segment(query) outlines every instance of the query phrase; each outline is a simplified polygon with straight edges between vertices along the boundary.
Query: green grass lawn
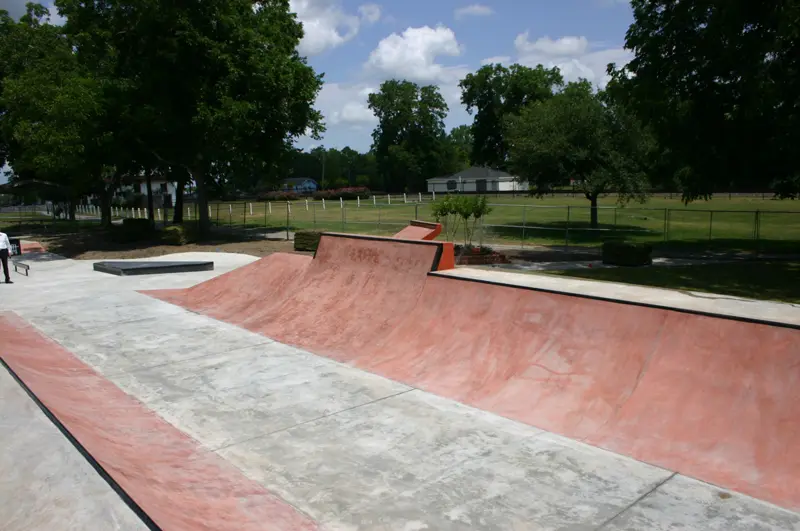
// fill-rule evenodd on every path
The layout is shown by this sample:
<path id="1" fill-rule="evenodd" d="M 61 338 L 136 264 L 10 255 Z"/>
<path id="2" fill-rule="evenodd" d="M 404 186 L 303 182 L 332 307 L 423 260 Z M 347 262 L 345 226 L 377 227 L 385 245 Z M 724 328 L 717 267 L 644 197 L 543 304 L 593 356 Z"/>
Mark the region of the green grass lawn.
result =
<path id="1" fill-rule="evenodd" d="M 800 303 L 800 261 L 769 261 L 767 262 L 745 262 L 672 267 L 661 266 L 637 268 L 622 268 L 552 271 L 546 273 L 592 280 L 608 281 L 662 288 L 697 291 L 757 299 Z"/>
<path id="2" fill-rule="evenodd" d="M 685 205 L 677 198 L 653 197 L 645 204 L 633 203 L 619 209 L 613 196 L 601 199 L 598 229 L 591 230 L 589 202 L 579 197 L 562 196 L 539 199 L 529 197 L 489 196 L 493 211 L 483 220 L 483 227 L 474 238 L 487 244 L 528 245 L 596 245 L 610 237 L 622 237 L 637 241 L 647 241 L 660 246 L 677 246 L 747 250 L 757 249 L 779 252 L 796 244 L 800 250 L 800 201 L 721 196 L 708 202 L 702 201 Z M 292 203 L 288 224 L 292 229 L 309 229 L 377 234 L 393 234 L 413 219 L 432 220 L 430 196 L 424 196 L 424 202 L 405 204 L 395 196 L 389 205 L 385 195 L 362 201 L 360 208 L 356 201 L 345 201 L 343 210 L 338 200 L 327 201 L 324 209 L 321 201 L 296 201 Z M 211 204 L 211 217 L 218 225 L 283 228 L 287 225 L 287 203 L 252 203 L 240 201 Z"/>

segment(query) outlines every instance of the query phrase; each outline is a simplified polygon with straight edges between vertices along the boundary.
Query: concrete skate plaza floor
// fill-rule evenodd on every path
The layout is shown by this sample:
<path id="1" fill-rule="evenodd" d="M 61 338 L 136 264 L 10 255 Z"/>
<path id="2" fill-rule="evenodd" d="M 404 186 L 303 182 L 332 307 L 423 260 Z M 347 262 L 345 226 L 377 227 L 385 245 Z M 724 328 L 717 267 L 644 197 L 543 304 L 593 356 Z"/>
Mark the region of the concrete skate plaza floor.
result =
<path id="1" fill-rule="evenodd" d="M 213 260 L 217 270 L 166 275 L 122 277 L 95 274 L 91 263 L 30 255 L 38 273 L 0 291 L 0 357 L 101 465 L 116 483 L 163 529 L 526 530 L 800 530 L 800 515 L 775 505 L 453 401 L 143 294 L 138 291 L 187 288 L 256 261 L 245 255 L 195 253 L 171 256 L 169 260 Z M 11 373 L 0 367 L 0 521 L 8 531 L 108 529 L 139 530 L 147 526 L 34 403 Z M 792 320 L 798 309 L 772 305 L 767 308 Z M 286 259 L 286 272 L 296 268 L 304 257 Z M 659 290 L 640 289 L 641 297 L 656 297 Z M 250 282 L 270 282 L 263 275 Z"/>

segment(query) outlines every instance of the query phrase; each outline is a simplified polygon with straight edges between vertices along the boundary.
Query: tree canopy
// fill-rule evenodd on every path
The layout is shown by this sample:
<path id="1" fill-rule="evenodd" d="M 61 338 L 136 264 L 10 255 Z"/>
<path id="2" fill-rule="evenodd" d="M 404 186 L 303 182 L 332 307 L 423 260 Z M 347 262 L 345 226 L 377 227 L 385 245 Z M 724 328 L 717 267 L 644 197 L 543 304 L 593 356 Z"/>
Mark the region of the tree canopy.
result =
<path id="1" fill-rule="evenodd" d="M 548 99 L 526 106 L 519 115 L 508 117 L 509 166 L 522 180 L 526 180 L 536 193 L 542 195 L 554 187 L 569 184 L 571 180 L 591 203 L 591 227 L 598 227 L 597 202 L 601 194 L 616 193 L 622 203 L 632 199 L 644 199 L 647 188 L 647 176 L 649 145 L 647 134 L 637 121 L 622 109 L 604 102 L 602 94 L 595 94 L 589 81 L 571 82 L 560 92 Z"/>

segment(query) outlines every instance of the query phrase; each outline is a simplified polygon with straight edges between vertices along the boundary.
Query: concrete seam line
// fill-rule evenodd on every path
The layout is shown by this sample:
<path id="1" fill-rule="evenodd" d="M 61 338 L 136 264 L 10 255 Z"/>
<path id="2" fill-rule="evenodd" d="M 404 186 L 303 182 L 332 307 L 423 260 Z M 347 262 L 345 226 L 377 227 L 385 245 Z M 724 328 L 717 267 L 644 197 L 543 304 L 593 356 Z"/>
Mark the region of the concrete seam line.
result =
<path id="1" fill-rule="evenodd" d="M 602 523 L 601 525 L 594 529 L 594 531 L 600 531 L 623 514 L 639 503 L 676 476 L 679 472 L 672 472 L 669 476 L 657 483 L 650 489 L 636 499 L 631 503 Z"/>
<path id="2" fill-rule="evenodd" d="M 245 444 L 258 439 L 274 435 L 301 426 L 356 409 L 367 406 L 408 393 L 418 389 L 411 387 L 400 392 L 389 395 L 361 404 L 356 405 L 311 419 L 283 428 L 252 437 L 239 441 L 233 442 L 210 450 L 215 453 L 240 444 Z"/>
<path id="3" fill-rule="evenodd" d="M 84 458 L 109 486 L 134 513 L 150 531 L 163 531 L 111 476 L 103 467 L 69 431 L 66 427 L 33 392 L 7 363 L 0 356 L 0 363 L 40 410 Z"/>

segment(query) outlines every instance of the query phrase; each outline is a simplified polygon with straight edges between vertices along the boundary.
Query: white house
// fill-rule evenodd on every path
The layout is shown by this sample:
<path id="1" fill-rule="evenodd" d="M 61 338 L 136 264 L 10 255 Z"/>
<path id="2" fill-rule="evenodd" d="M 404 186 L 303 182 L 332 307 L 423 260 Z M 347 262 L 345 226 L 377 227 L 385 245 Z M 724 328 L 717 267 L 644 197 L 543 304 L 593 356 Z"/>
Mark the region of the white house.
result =
<path id="1" fill-rule="evenodd" d="M 177 183 L 153 177 L 151 183 L 153 194 L 154 208 L 169 208 L 174 207 L 177 194 Z M 147 183 L 145 177 L 140 177 L 130 184 L 122 185 L 114 196 L 122 197 L 131 192 L 141 194 L 146 197 L 147 193 Z"/>
<path id="2" fill-rule="evenodd" d="M 450 176 L 427 179 L 427 193 L 437 192 L 444 193 L 473 192 L 471 193 L 512 192 L 516 191 L 527 192 L 529 186 L 524 182 L 519 182 L 517 178 L 505 172 L 485 167 L 472 167 Z"/>
<path id="3" fill-rule="evenodd" d="M 281 188 L 284 191 L 290 191 L 300 193 L 312 193 L 317 191 L 319 187 L 318 183 L 314 179 L 306 178 L 287 178 L 282 181 Z"/>

